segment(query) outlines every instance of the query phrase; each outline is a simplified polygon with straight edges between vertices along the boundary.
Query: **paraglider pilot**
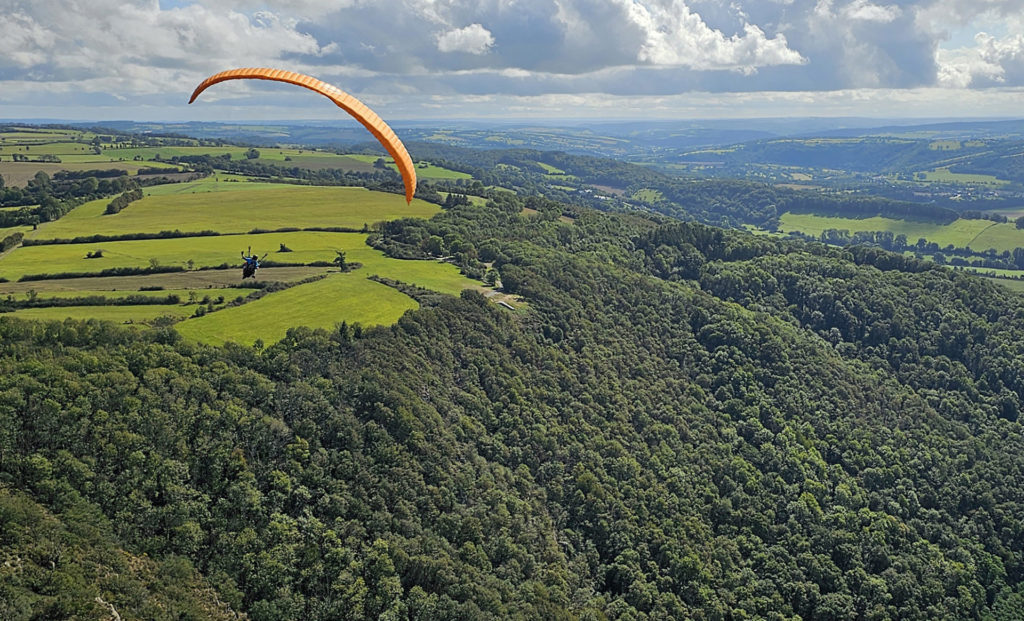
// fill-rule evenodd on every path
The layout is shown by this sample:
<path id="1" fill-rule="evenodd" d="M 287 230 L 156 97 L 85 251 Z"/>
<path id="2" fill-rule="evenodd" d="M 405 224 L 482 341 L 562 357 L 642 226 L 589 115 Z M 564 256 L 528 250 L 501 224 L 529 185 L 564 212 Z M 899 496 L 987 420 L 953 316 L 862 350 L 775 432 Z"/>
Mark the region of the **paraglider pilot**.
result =
<path id="1" fill-rule="evenodd" d="M 255 278 L 255 274 L 260 265 L 259 264 L 260 258 L 251 253 L 251 245 L 248 249 L 248 254 L 244 253 L 241 255 L 244 261 L 242 276 L 243 279 L 250 277 Z"/>

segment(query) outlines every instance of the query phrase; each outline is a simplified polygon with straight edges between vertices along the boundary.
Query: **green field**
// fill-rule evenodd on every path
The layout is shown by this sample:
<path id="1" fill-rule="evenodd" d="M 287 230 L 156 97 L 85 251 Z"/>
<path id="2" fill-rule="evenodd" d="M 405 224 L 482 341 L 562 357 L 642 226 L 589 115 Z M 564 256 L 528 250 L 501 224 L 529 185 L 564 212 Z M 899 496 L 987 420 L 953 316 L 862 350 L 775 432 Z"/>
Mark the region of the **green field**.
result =
<path id="1" fill-rule="evenodd" d="M 381 253 L 365 245 L 366 233 L 299 232 L 118 241 L 81 244 L 61 244 L 20 247 L 10 252 L 0 264 L 0 276 L 13 281 L 26 274 L 61 273 L 77 272 L 98 273 L 106 269 L 129 267 L 146 267 L 152 265 L 187 267 L 189 259 L 198 268 L 240 263 L 240 253 L 250 247 L 261 256 L 268 252 L 267 261 L 305 264 L 316 261 L 332 261 L 336 255 L 335 249 L 349 252 L 349 260 L 353 261 L 367 253 Z M 85 258 L 88 252 L 102 251 L 101 258 Z M 285 244 L 293 252 L 279 252 L 280 244 Z"/>
<path id="2" fill-rule="evenodd" d="M 460 172 L 437 166 L 428 162 L 416 162 L 416 174 L 418 179 L 472 179 L 472 176 L 466 173 Z M 371 155 L 348 155 L 346 156 L 367 163 L 371 164 L 383 156 Z M 389 157 L 384 157 L 389 169 L 397 172 L 397 167 L 394 163 L 393 159 Z"/>
<path id="3" fill-rule="evenodd" d="M 925 181 L 956 183 L 978 184 L 987 185 L 1003 185 L 1009 182 L 991 175 L 977 174 L 954 173 L 947 168 L 940 168 L 930 171 L 923 171 Z"/>
<path id="4" fill-rule="evenodd" d="M 14 142 L 0 142 L 0 157 L 9 156 L 16 153 L 31 157 L 42 155 L 80 155 L 91 154 L 93 149 L 90 145 L 79 142 L 52 142 L 33 144 L 18 141 Z"/>
<path id="5" fill-rule="evenodd" d="M 3 176 L 6 185 L 13 187 L 22 187 L 40 171 L 52 177 L 56 173 L 63 170 L 72 171 L 101 170 L 119 169 L 133 175 L 141 168 L 165 167 L 169 169 L 178 170 L 174 165 L 155 162 L 108 162 L 80 163 L 14 162 L 7 158 L 0 158 L 0 176 Z"/>
<path id="6" fill-rule="evenodd" d="M 982 251 L 993 248 L 1000 252 L 1024 246 L 1024 230 L 1016 228 L 1014 223 L 996 223 L 982 231 L 970 244 L 971 248 L 977 251 Z"/>
<path id="7" fill-rule="evenodd" d="M 94 234 L 115 235 L 179 229 L 190 231 L 213 230 L 223 233 L 243 233 L 255 228 L 272 229 L 291 227 L 344 227 L 356 229 L 380 221 L 404 217 L 430 217 L 439 211 L 438 206 L 418 199 L 407 205 L 403 196 L 355 187 L 322 187 L 228 182 L 219 184 L 229 186 L 215 197 L 208 196 L 209 189 L 196 189 L 195 193 L 153 194 L 130 205 L 119 213 L 112 215 L 103 214 L 109 199 L 89 202 L 75 209 L 58 221 L 41 225 L 34 236 L 42 239 L 65 238 Z M 172 184 L 167 191 L 181 191 L 180 184 Z"/>
<path id="8" fill-rule="evenodd" d="M 660 191 L 647 188 L 643 188 L 636 191 L 631 195 L 634 199 L 652 203 L 663 200 L 664 196 Z"/>
<path id="9" fill-rule="evenodd" d="M 1013 278 L 991 278 L 991 281 L 996 283 L 1009 289 L 1016 292 L 1024 292 L 1024 280 Z"/>
<path id="10" fill-rule="evenodd" d="M 541 162 L 535 162 L 546 171 L 546 174 L 551 175 L 560 176 L 565 174 L 565 171 L 554 166 Z"/>
<path id="11" fill-rule="evenodd" d="M 342 322 L 359 323 L 366 327 L 374 325 L 388 325 L 398 320 L 405 311 L 419 307 L 415 301 L 395 289 L 371 280 L 356 272 L 332 274 L 321 280 L 267 295 L 260 299 L 241 306 L 229 308 L 200 317 L 190 318 L 176 325 L 176 329 L 188 339 L 219 345 L 229 340 L 251 346 L 258 338 L 269 345 L 284 337 L 289 327 L 298 326 L 329 329 Z"/>
<path id="12" fill-rule="evenodd" d="M 957 247 L 969 246 L 977 250 L 983 250 L 990 246 L 978 247 L 972 242 L 988 229 L 1000 225 L 988 220 L 975 220 L 959 219 L 948 225 L 943 225 L 925 222 L 876 217 L 859 219 L 819 216 L 811 214 L 798 214 L 787 212 L 780 217 L 780 231 L 787 232 L 796 231 L 815 236 L 819 236 L 826 229 L 848 230 L 852 233 L 859 231 L 890 231 L 897 235 L 905 234 L 909 244 L 915 244 L 919 238 L 924 238 L 930 242 L 935 242 L 941 247 L 951 244 Z M 1021 231 L 1021 241 L 1018 245 L 1024 246 L 1024 231 Z"/>
<path id="13" fill-rule="evenodd" d="M 244 297 L 252 293 L 254 289 L 233 287 L 214 289 L 168 289 L 149 291 L 83 289 L 79 290 L 36 291 L 36 299 L 61 299 L 87 297 L 101 297 L 109 299 L 120 299 L 132 296 L 139 296 L 149 298 L 162 298 L 172 295 L 178 295 L 182 303 L 190 302 L 190 295 L 196 295 L 196 301 L 200 301 L 205 297 L 209 296 L 211 300 L 221 296 L 226 300 L 232 300 L 240 295 Z M 7 294 L 15 300 L 22 300 L 28 297 L 28 293 L 18 294 Z"/>
<path id="14" fill-rule="evenodd" d="M 91 277 L 0 283 L 0 295 L 20 295 L 32 290 L 41 295 L 47 295 L 53 292 L 122 291 L 127 293 L 138 292 L 141 288 L 162 287 L 168 290 L 194 290 L 201 296 L 216 290 L 234 287 L 240 280 L 240 269 L 236 266 L 228 269 L 201 270 L 143 275 L 123 276 Z M 259 280 L 271 282 L 293 282 L 326 273 L 327 267 L 264 267 L 259 270 Z"/>
<path id="15" fill-rule="evenodd" d="M 154 298 L 175 295 L 183 302 L 174 305 L 94 306 L 57 307 L 17 310 L 15 316 L 37 319 L 100 319 L 145 326 L 161 316 L 173 319 L 187 338 L 208 343 L 278 341 L 293 325 L 329 328 L 342 321 L 370 326 L 392 323 L 418 303 L 400 291 L 369 279 L 379 276 L 449 294 L 484 286 L 463 276 L 454 265 L 436 261 L 405 261 L 391 258 L 366 245 L 366 232 L 299 231 L 249 234 L 252 229 L 335 227 L 359 230 L 381 221 L 405 217 L 429 218 L 440 211 L 437 206 L 418 199 L 407 205 L 402 196 L 352 187 L 322 187 L 263 183 L 238 175 L 219 173 L 195 181 L 146 187 L 144 197 L 113 216 L 104 213 L 110 197 L 81 205 L 58 221 L 0 232 L 0 236 L 19 230 L 36 239 L 66 239 L 96 235 L 115 236 L 178 230 L 189 232 L 216 231 L 219 235 L 19 247 L 0 258 L 0 288 L 0 294 L 13 300 L 85 297 L 121 298 L 137 295 Z M 152 159 L 204 154 L 244 158 L 248 148 L 232 146 L 134 146 L 130 140 L 104 145 L 101 155 L 94 153 L 88 133 L 15 131 L 0 135 L 0 171 L 9 185 L 23 185 L 38 172 L 119 168 L 132 173 L 143 167 L 176 167 Z M 253 289 L 238 288 L 240 252 L 251 247 L 256 254 L 269 253 L 265 261 L 294 263 L 331 262 L 342 249 L 348 262 L 360 266 L 346 273 L 327 267 L 262 267 L 258 280 L 288 282 L 319 275 L 327 278 L 271 293 L 262 298 L 194 317 L 198 301 L 223 297 L 223 303 L 251 295 Z M 371 171 L 378 157 L 281 148 L 259 148 L 261 160 L 286 166 Z M 24 274 L 97 273 L 113 268 L 143 268 L 155 266 L 185 267 L 187 271 L 129 276 L 87 277 L 16 282 Z M 467 179 L 471 176 L 419 161 L 416 171 L 420 178 Z M 5 161 L 15 153 L 35 157 L 50 155 L 61 158 L 61 163 Z M 473 204 L 487 200 L 471 196 Z M 100 258 L 85 258 L 99 250 Z M 201 269 L 227 265 L 228 269 Z M 161 290 L 139 292 L 142 287 Z"/>
<path id="16" fill-rule="evenodd" d="M 79 320 L 94 319 L 112 321 L 119 323 L 148 323 L 159 317 L 185 318 L 195 311 L 196 305 L 173 305 L 102 306 L 57 307 L 25 309 L 3 314 L 1 316 L 13 316 L 25 319 L 46 320 L 54 320 L 75 319 Z"/>

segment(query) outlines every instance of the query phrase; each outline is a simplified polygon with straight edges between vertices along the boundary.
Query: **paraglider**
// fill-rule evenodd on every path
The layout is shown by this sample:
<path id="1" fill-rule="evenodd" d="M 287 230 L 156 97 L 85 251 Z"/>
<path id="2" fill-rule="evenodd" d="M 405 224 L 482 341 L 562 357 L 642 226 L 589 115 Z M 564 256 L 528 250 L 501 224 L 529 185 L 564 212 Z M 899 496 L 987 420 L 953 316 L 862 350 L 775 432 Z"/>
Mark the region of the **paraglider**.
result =
<path id="1" fill-rule="evenodd" d="M 255 255 L 251 253 L 251 246 L 250 246 L 247 254 L 243 252 L 241 255 L 244 261 L 242 275 L 243 280 L 249 277 L 255 278 L 256 271 L 260 266 L 260 261 L 266 258 L 267 254 L 259 258 Z"/>
<path id="2" fill-rule="evenodd" d="M 239 79 L 257 79 L 279 81 L 300 86 L 322 94 L 351 115 L 373 134 L 392 157 L 402 176 L 407 203 L 411 202 L 416 188 L 416 174 L 414 165 L 405 147 L 390 127 L 375 113 L 360 101 L 341 90 L 316 78 L 295 72 L 265 68 L 241 68 L 218 73 L 207 78 L 196 87 L 189 101 L 190 105 L 208 87 L 223 81 Z"/>

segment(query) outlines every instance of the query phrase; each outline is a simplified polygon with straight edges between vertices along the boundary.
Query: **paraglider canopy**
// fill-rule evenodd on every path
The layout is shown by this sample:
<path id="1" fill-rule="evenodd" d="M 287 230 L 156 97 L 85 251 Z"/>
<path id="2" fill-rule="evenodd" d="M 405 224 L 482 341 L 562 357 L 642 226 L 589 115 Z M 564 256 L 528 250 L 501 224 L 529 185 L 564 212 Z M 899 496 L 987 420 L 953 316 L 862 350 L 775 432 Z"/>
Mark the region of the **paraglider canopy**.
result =
<path id="1" fill-rule="evenodd" d="M 393 158 L 403 178 L 407 203 L 412 201 L 416 186 L 416 174 L 414 165 L 405 147 L 391 128 L 375 113 L 363 103 L 338 88 L 310 76 L 295 72 L 266 68 L 239 68 L 218 73 L 207 78 L 198 85 L 192 94 L 189 103 L 193 103 L 206 88 L 223 81 L 239 79 L 257 79 L 279 81 L 304 87 L 325 96 L 360 122 L 366 129 L 372 133 Z"/>

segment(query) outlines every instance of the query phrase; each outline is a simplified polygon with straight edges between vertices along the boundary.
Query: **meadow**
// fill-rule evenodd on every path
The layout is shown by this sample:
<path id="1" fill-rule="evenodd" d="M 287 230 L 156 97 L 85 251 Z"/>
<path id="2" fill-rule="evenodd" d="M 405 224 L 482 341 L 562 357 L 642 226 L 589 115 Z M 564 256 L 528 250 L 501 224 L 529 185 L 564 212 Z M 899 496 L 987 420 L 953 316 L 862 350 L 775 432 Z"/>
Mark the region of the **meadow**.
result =
<path id="1" fill-rule="evenodd" d="M 332 274 L 325 278 L 268 295 L 247 304 L 188 319 L 176 325 L 176 329 L 187 339 L 217 345 L 231 341 L 251 346 L 257 339 L 269 344 L 283 338 L 289 327 L 298 326 L 329 329 L 343 321 L 360 324 L 365 327 L 395 323 L 407 310 L 418 308 L 418 304 L 409 297 L 390 287 L 368 279 L 355 272 Z"/>
<path id="2" fill-rule="evenodd" d="M 240 268 L 233 267 L 229 269 L 201 270 L 178 272 L 124 276 L 87 277 L 0 283 L 0 295 L 18 295 L 33 291 L 43 296 L 58 292 L 84 292 L 101 291 L 109 294 L 118 292 L 139 293 L 143 289 L 161 287 L 167 290 L 194 291 L 201 296 L 219 289 L 231 288 L 239 283 Z M 292 267 L 264 267 L 259 270 L 259 279 L 268 281 L 288 283 L 306 279 L 327 272 L 325 267 L 296 266 Z"/>
<path id="3" fill-rule="evenodd" d="M 450 180 L 465 179 L 472 179 L 471 175 L 441 167 L 428 162 L 416 162 L 416 174 L 418 179 L 446 179 Z M 349 157 L 362 162 L 371 164 L 381 157 L 376 155 L 347 155 Z M 385 157 L 388 168 L 397 172 L 397 168 L 392 158 Z"/>
<path id="4" fill-rule="evenodd" d="M 63 170 L 72 171 L 101 170 L 123 170 L 130 174 L 136 174 L 140 168 L 167 168 L 169 172 L 175 172 L 179 170 L 176 166 L 167 163 L 147 162 L 111 162 L 81 163 L 15 162 L 11 161 L 7 158 L 0 158 L 0 173 L 6 184 L 12 187 L 23 187 L 39 172 L 43 172 L 52 177 L 56 173 Z"/>
<path id="5" fill-rule="evenodd" d="M 486 289 L 482 284 L 464 277 L 454 265 L 437 261 L 396 260 L 367 245 L 365 229 L 378 222 L 403 217 L 428 218 L 439 212 L 439 206 L 417 199 L 408 205 L 402 196 L 355 187 L 323 187 L 264 183 L 243 176 L 220 172 L 198 180 L 146 187 L 145 196 L 114 215 L 104 214 L 110 197 L 82 204 L 57 221 L 40 224 L 36 231 L 25 227 L 0 231 L 3 237 L 19 230 L 35 241 L 95 236 L 121 236 L 175 230 L 189 232 L 212 231 L 213 235 L 187 237 L 20 246 L 0 258 L 0 295 L 12 300 L 93 297 L 116 299 L 140 295 L 154 299 L 175 295 L 182 301 L 173 305 L 106 305 L 20 309 L 15 316 L 37 319 L 101 319 L 143 326 L 166 317 L 186 338 L 207 343 L 277 341 L 293 326 L 330 328 L 342 321 L 370 326 L 391 324 L 418 303 L 398 290 L 370 279 L 377 276 L 454 295 L 466 288 Z M 10 185 L 23 185 L 39 171 L 121 168 L 131 174 L 143 167 L 177 168 L 165 161 L 173 156 L 205 154 L 245 158 L 248 148 L 229 146 L 135 146 L 126 141 L 103 145 L 102 153 L 95 154 L 89 133 L 56 131 L 47 133 L 14 131 L 0 134 L 0 173 Z M 344 155 L 299 149 L 259 148 L 259 159 L 285 166 L 371 171 L 378 156 Z M 223 304 L 249 296 L 254 289 L 240 287 L 240 252 L 249 249 L 267 259 L 256 278 L 292 286 L 225 309 Z M 416 173 L 422 178 L 467 179 L 471 176 L 420 161 Z M 184 271 L 124 276 L 98 276 L 104 269 L 178 267 Z M 15 154 L 57 156 L 61 163 L 5 161 Z M 250 234 L 251 230 L 339 228 L 361 232 L 301 231 Z M 307 264 L 333 262 L 342 250 L 352 271 Z M 26 274 L 54 276 L 63 273 L 89 276 L 16 282 Z M 198 302 L 223 300 L 213 311 L 195 317 Z M 303 264 L 273 268 L 273 262 Z M 292 283 L 318 276 L 322 278 L 296 285 Z"/>
<path id="6" fill-rule="evenodd" d="M 93 319 L 111 321 L 124 324 L 147 323 L 162 317 L 181 318 L 187 317 L 193 313 L 196 307 L 195 305 L 178 304 L 174 305 L 99 306 L 83 306 L 35 308 L 18 310 L 1 316 L 9 315 L 25 319 L 44 320 L 60 320 L 69 319 L 84 320 Z"/>
<path id="7" fill-rule="evenodd" d="M 1005 185 L 1008 181 L 1000 179 L 992 175 L 960 173 L 951 172 L 949 168 L 943 167 L 921 173 L 924 181 L 936 182 L 955 183 L 990 185 Z"/>
<path id="8" fill-rule="evenodd" d="M 204 182 L 194 184 L 169 184 L 113 215 L 103 213 L 110 199 L 93 201 L 80 206 L 58 221 L 40 226 L 34 237 L 40 239 L 71 238 L 87 234 L 120 235 L 134 233 L 152 233 L 175 229 L 192 232 L 212 230 L 222 233 L 243 233 L 257 228 L 272 229 L 291 227 L 340 227 L 358 229 L 379 221 L 405 217 L 430 217 L 439 211 L 439 207 L 416 198 L 408 205 L 402 196 L 355 187 L 325 187 L 259 183 Z M 217 196 L 208 196 L 209 192 L 217 192 Z"/>
<path id="9" fill-rule="evenodd" d="M 821 216 L 810 214 L 799 214 L 787 212 L 780 217 L 780 231 L 786 232 L 795 231 L 818 237 L 826 229 L 847 230 L 851 232 L 864 231 L 890 231 L 897 235 L 901 234 L 906 235 L 909 244 L 915 244 L 919 238 L 924 238 L 928 241 L 937 243 L 941 247 L 951 244 L 957 247 L 970 247 L 976 250 L 983 250 L 992 247 L 991 243 L 999 243 L 999 250 L 1004 249 L 1014 236 L 1001 228 L 991 235 L 985 235 L 989 229 L 997 227 L 1007 227 L 1014 228 L 1012 224 L 1003 225 L 987 220 L 977 220 L 959 219 L 947 225 L 938 224 L 927 222 L 876 217 L 857 219 Z M 1018 241 L 1008 248 L 1024 246 L 1024 232 L 1015 229 Z"/>

